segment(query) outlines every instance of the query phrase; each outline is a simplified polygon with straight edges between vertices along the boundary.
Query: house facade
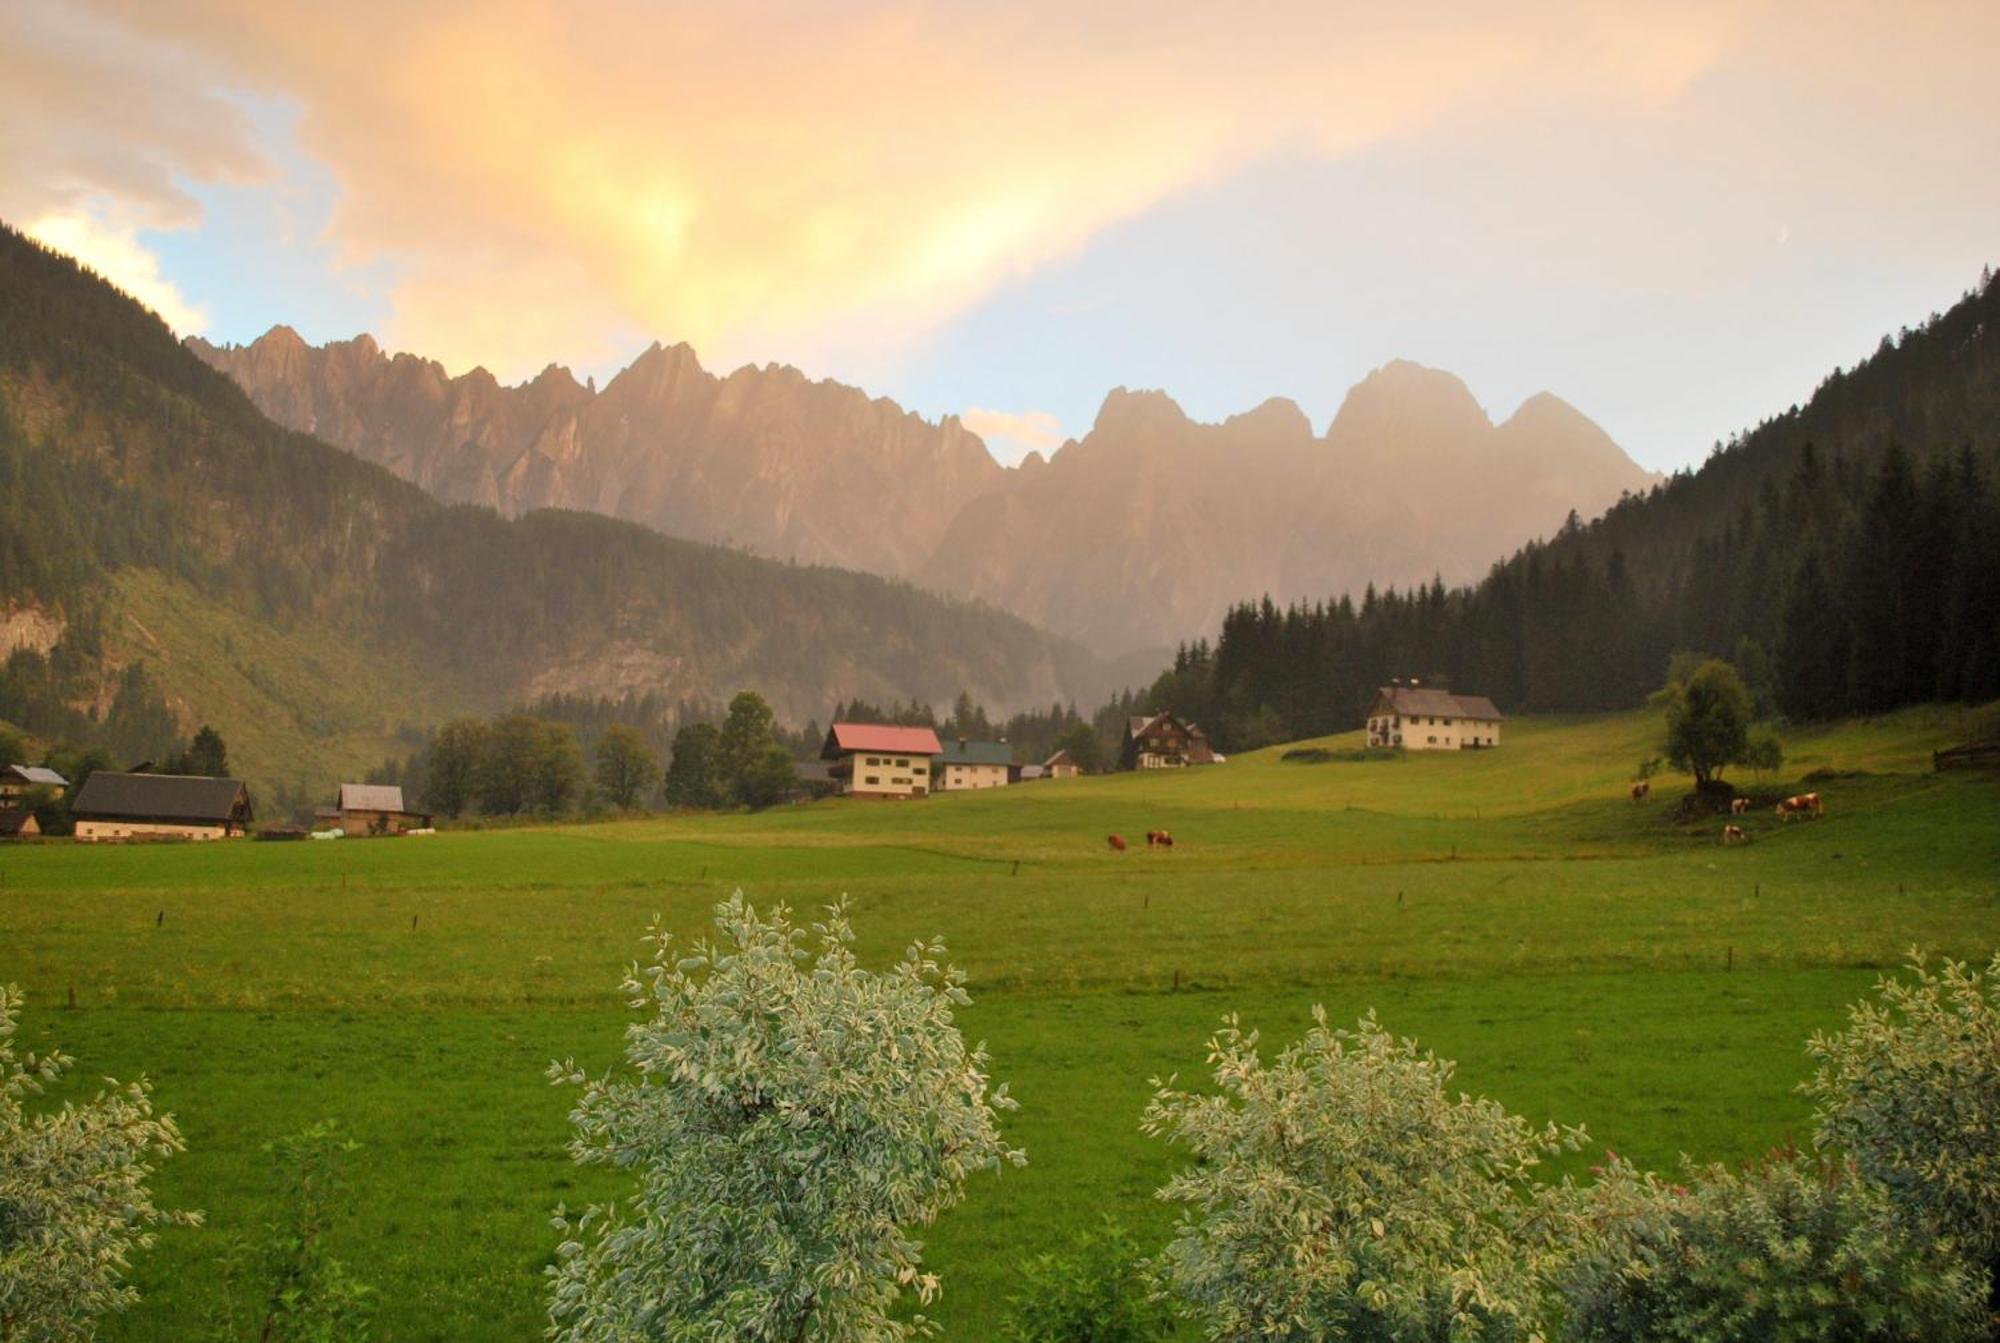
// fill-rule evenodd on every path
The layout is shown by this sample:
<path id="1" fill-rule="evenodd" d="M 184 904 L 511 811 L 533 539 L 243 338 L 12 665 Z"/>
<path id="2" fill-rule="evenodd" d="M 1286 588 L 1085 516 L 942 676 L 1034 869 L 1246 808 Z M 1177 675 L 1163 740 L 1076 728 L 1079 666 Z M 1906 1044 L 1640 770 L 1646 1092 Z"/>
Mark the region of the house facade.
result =
<path id="1" fill-rule="evenodd" d="M 829 763 L 828 773 L 839 795 L 894 798 L 927 796 L 932 788 L 932 759 L 943 752 L 934 729 L 873 724 L 835 723 L 829 730 L 820 758 Z"/>
<path id="2" fill-rule="evenodd" d="M 1043 763 L 1043 776 L 1050 779 L 1067 779 L 1079 777 L 1082 772 L 1081 768 L 1066 750 L 1059 750 Z"/>
<path id="3" fill-rule="evenodd" d="M 1012 755 L 1010 747 L 1005 742 L 978 742 L 960 738 L 943 744 L 934 765 L 934 788 L 938 791 L 957 791 L 1003 787 L 1010 782 Z"/>
<path id="4" fill-rule="evenodd" d="M 245 835 L 254 818 L 246 786 L 240 780 L 176 775 L 126 774 L 98 771 L 88 778 L 71 805 L 76 841 L 89 842 L 161 839 L 213 840 Z"/>
<path id="5" fill-rule="evenodd" d="M 1462 695 L 1416 685 L 1394 684 L 1380 688 L 1367 716 L 1367 742 L 1369 746 L 1421 750 L 1485 749 L 1498 746 L 1504 717 L 1487 697 Z"/>
<path id="6" fill-rule="evenodd" d="M 1173 768 L 1215 763 L 1216 757 L 1204 732 L 1194 723 L 1183 721 L 1169 713 L 1129 717 L 1127 734 L 1121 756 L 1121 767 L 1125 769 Z"/>
<path id="7" fill-rule="evenodd" d="M 335 823 L 348 835 L 399 835 L 415 829 L 428 829 L 431 825 L 431 815 L 406 810 L 401 786 L 342 783 L 339 787 Z M 315 819 L 320 820 L 321 810 L 316 808 Z"/>
<path id="8" fill-rule="evenodd" d="M 0 802 L 18 800 L 34 790 L 44 788 L 59 792 L 68 787 L 66 778 L 54 770 L 43 767 L 16 764 L 0 767 Z"/>

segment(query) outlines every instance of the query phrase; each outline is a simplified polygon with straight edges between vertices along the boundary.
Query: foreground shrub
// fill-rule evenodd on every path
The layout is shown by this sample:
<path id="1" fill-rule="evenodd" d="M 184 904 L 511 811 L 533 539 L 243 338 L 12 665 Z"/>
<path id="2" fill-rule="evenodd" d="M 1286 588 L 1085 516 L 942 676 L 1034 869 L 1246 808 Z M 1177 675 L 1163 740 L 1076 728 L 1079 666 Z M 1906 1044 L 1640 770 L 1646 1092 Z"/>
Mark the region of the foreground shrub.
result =
<path id="1" fill-rule="evenodd" d="M 640 1187 L 627 1201 L 556 1219 L 566 1236 L 552 1268 L 551 1335 L 563 1339 L 891 1340 L 933 1331 L 927 1321 L 890 1318 L 906 1288 L 927 1302 L 938 1291 L 909 1232 L 960 1200 L 969 1173 L 1024 1159 L 999 1139 L 995 1111 L 1012 1106 L 1003 1087 L 989 1090 L 984 1048 L 967 1049 L 952 1013 L 969 1002 L 960 972 L 941 963 L 943 947 L 918 942 L 888 974 L 858 966 L 843 906 L 807 930 L 794 927 L 783 908 L 761 917 L 738 893 L 715 910 L 719 937 L 676 958 L 668 936 L 654 927 L 652 964 L 625 985 L 654 1016 L 627 1028 L 629 1075 L 590 1081 L 570 1061 L 551 1066 L 552 1081 L 585 1085 L 572 1114 L 575 1160 L 635 1171 Z"/>
<path id="2" fill-rule="evenodd" d="M 1895 1205 L 1883 1188 L 1857 1177 L 1851 1166 L 1783 1153 L 1738 1173 L 1717 1166 L 1696 1171 L 1688 1187 L 1670 1186 L 1615 1159 L 1586 1194 L 1593 1228 L 1563 1279 L 1570 1316 L 1567 1336 L 1579 1343 L 1685 1340 L 1689 1343 L 1808 1343 L 1947 1343 L 1985 1338 L 1987 1322 L 1981 1279 L 1950 1246 L 1899 1224 Z"/>
<path id="3" fill-rule="evenodd" d="M 360 1343 L 370 1337 L 374 1303 L 374 1291 L 354 1277 L 343 1262 L 326 1254 L 324 1241 L 342 1192 L 341 1167 L 359 1145 L 341 1137 L 330 1120 L 266 1145 L 281 1193 L 284 1218 L 268 1225 L 255 1243 L 236 1244 L 223 1263 L 224 1303 L 216 1322 L 216 1338 L 227 1343 Z"/>
<path id="4" fill-rule="evenodd" d="M 1820 1067 L 1802 1089 L 1816 1101 L 1817 1144 L 1850 1153 L 1864 1176 L 1884 1185 L 1909 1220 L 1951 1238 L 1988 1273 L 2000 1275 L 2000 955 L 1985 974 L 1949 960 L 1934 974 L 1918 958 L 1910 982 L 1884 979 L 1879 986 L 1879 1001 L 1855 1004 L 1845 1032 L 1814 1036 L 1808 1048 Z"/>
<path id="5" fill-rule="evenodd" d="M 1538 1188 L 1532 1174 L 1543 1158 L 1581 1142 L 1581 1131 L 1534 1127 L 1490 1100 L 1446 1096 L 1454 1065 L 1388 1034 L 1370 1016 L 1354 1032 L 1328 1029 L 1323 1011 L 1314 1009 L 1315 1028 L 1266 1067 L 1233 1016 L 1208 1046 L 1219 1095 L 1197 1095 L 1160 1084 L 1144 1118 L 1145 1131 L 1187 1145 L 1196 1161 L 1159 1191 L 1161 1198 L 1187 1206 L 1172 1242 L 1157 1261 L 1164 1284 L 1212 1339 L 1497 1340 L 1532 1338 L 1542 1332 L 1565 1227 L 1568 1190 Z"/>
<path id="6" fill-rule="evenodd" d="M 125 1279 L 131 1252 L 153 1246 L 156 1226 L 198 1222 L 198 1214 L 157 1209 L 147 1185 L 156 1162 L 185 1149 L 172 1117 L 154 1114 L 148 1085 L 143 1080 L 100 1093 L 91 1100 L 31 1113 L 26 1102 L 74 1066 L 68 1056 L 17 1052 L 14 1041 L 23 997 L 14 987 L 0 986 L 0 1339 L 34 1341 L 92 1338 L 101 1316 L 128 1308 L 138 1295 Z"/>
<path id="7" fill-rule="evenodd" d="M 1013 1343 L 1147 1343 L 1171 1336 L 1175 1327 L 1171 1308 L 1152 1297 L 1146 1279 L 1144 1257 L 1123 1226 L 1107 1217 L 1097 1228 L 1080 1236 L 1066 1252 L 1048 1252 L 1025 1260 L 1019 1272 L 1020 1290 L 1011 1298 L 1011 1314 L 1003 1336 Z"/>

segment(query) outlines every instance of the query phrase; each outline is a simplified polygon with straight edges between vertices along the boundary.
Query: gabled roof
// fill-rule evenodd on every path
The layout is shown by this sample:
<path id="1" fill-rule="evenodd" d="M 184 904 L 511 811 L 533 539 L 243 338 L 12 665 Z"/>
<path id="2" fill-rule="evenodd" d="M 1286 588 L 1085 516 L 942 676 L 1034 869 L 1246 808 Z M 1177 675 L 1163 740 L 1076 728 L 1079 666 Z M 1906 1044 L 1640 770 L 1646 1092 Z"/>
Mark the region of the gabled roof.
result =
<path id="1" fill-rule="evenodd" d="M 943 763 L 967 765 L 1008 765 L 1012 763 L 1012 750 L 1005 742 L 970 741 L 959 739 L 945 742 L 939 752 Z"/>
<path id="2" fill-rule="evenodd" d="M 131 774 L 97 771 L 87 779 L 72 806 L 72 814 L 83 819 L 126 819 L 219 824 L 235 819 L 239 800 L 249 810 L 244 785 L 240 780 L 194 776 Z"/>
<path id="3" fill-rule="evenodd" d="M 1160 714 L 1132 716 L 1128 719 L 1128 738 L 1138 738 L 1162 720 L 1176 724 L 1191 737 L 1206 737 L 1196 723 L 1179 720 L 1171 713 L 1164 712 Z"/>
<path id="4" fill-rule="evenodd" d="M 343 784 L 339 786 L 338 806 L 341 811 L 363 811 L 404 812 L 402 788 L 395 785 Z"/>
<path id="5" fill-rule="evenodd" d="M 821 757 L 831 759 L 854 751 L 876 751 L 889 753 L 934 756 L 940 754 L 942 749 L 935 731 L 931 728 L 870 724 L 836 723 L 831 726 Z"/>
<path id="6" fill-rule="evenodd" d="M 24 808 L 0 808 L 0 836 L 10 836 L 22 834 L 29 825 L 35 822 L 35 812 Z"/>
<path id="7" fill-rule="evenodd" d="M 1504 721 L 1504 716 L 1488 697 L 1455 695 L 1443 690 L 1416 687 L 1388 686 L 1378 690 L 1378 703 L 1386 701 L 1392 712 L 1404 716 L 1434 716 L 1460 718 L 1476 721 Z"/>
<path id="8" fill-rule="evenodd" d="M 1075 766 L 1075 762 L 1066 749 L 1059 749 L 1042 763 L 1045 770 L 1053 769 L 1059 766 Z"/>
<path id="9" fill-rule="evenodd" d="M 56 771 L 44 767 L 16 764 L 0 769 L 0 775 L 15 781 L 31 785 L 42 785 L 59 788 L 67 787 L 67 780 Z"/>

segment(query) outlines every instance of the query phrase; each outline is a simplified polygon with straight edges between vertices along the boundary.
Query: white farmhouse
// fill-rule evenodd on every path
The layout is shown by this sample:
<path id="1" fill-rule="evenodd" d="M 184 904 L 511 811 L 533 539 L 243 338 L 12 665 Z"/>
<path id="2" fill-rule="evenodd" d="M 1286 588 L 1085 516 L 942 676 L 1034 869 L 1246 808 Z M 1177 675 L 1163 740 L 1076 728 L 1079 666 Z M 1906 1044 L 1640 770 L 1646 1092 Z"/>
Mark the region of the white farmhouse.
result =
<path id="1" fill-rule="evenodd" d="M 1503 716 L 1487 697 L 1462 695 L 1415 685 L 1394 684 L 1380 688 L 1367 718 L 1367 740 L 1370 747 L 1398 747 L 1409 750 L 1483 749 L 1498 746 Z"/>

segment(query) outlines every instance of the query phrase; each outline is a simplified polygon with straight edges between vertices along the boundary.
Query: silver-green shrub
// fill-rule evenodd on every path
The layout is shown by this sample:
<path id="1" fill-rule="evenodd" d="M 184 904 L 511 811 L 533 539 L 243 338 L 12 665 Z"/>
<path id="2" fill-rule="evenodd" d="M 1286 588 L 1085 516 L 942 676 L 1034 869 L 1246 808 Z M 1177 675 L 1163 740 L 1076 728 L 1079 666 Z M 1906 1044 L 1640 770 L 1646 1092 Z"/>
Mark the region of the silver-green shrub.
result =
<path id="1" fill-rule="evenodd" d="M 1816 1144 L 1849 1153 L 1865 1177 L 1883 1184 L 1910 1221 L 1955 1241 L 1964 1253 L 1991 1273 L 2000 1263 L 2000 954 L 1985 973 L 1948 960 L 1935 973 L 1916 957 L 1909 980 L 1881 980 L 1877 999 L 1852 1006 L 1847 1029 L 1834 1035 L 1815 1034 L 1808 1047 L 1819 1068 L 1802 1089 L 1816 1102 Z"/>
<path id="2" fill-rule="evenodd" d="M 1738 1172 L 1717 1165 L 1693 1171 L 1685 1185 L 1671 1185 L 1614 1158 L 1582 1196 L 1588 1209 L 1574 1261 L 1562 1275 L 1569 1316 L 1565 1337 L 1579 1343 L 1964 1343 L 1986 1337 L 1983 1281 L 1950 1245 L 1902 1224 L 1887 1192 L 1846 1165 L 1787 1151 Z"/>
<path id="3" fill-rule="evenodd" d="M 1195 1161 L 1160 1190 L 1160 1198 L 1185 1205 L 1175 1236 L 1156 1263 L 1163 1286 L 1213 1340 L 1525 1340 L 1543 1336 L 1569 1218 L 1570 1190 L 1538 1184 L 1535 1169 L 1546 1157 L 1581 1143 L 1581 1130 L 1534 1126 L 1489 1100 L 1447 1093 L 1454 1065 L 1388 1034 L 1369 1016 L 1353 1031 L 1328 1029 L 1324 1012 L 1315 1008 L 1313 1030 L 1266 1065 L 1233 1016 L 1209 1044 L 1216 1094 L 1189 1093 L 1158 1082 L 1143 1128 L 1187 1147 Z"/>
<path id="4" fill-rule="evenodd" d="M 21 1343 L 93 1338 L 102 1316 L 128 1308 L 138 1296 L 126 1278 L 132 1252 L 152 1247 L 159 1225 L 197 1223 L 199 1214 L 157 1209 L 147 1184 L 156 1162 L 185 1149 L 172 1117 L 155 1113 L 146 1081 L 116 1085 L 87 1101 L 34 1108 L 29 1101 L 69 1071 L 74 1061 L 60 1052 L 40 1055 L 17 1050 L 15 1040 L 23 997 L 13 986 L 0 986 L 0 1339 Z"/>
<path id="5" fill-rule="evenodd" d="M 795 927 L 782 907 L 762 916 L 738 894 L 716 909 L 717 935 L 680 956 L 656 924 L 651 965 L 627 978 L 635 1007 L 653 1014 L 627 1028 L 627 1073 L 590 1081 L 571 1061 L 551 1066 L 551 1080 L 585 1087 L 572 1112 L 574 1159 L 631 1171 L 639 1186 L 627 1200 L 556 1219 L 565 1234 L 552 1273 L 550 1337 L 582 1343 L 639 1340 L 814 1340 L 827 1343 L 904 1338 L 933 1331 L 924 1318 L 894 1319 L 891 1310 L 908 1290 L 927 1302 L 939 1290 L 910 1232 L 959 1200 L 969 1174 L 1025 1159 L 999 1136 L 995 1112 L 1013 1104 L 988 1078 L 984 1047 L 968 1048 L 953 1017 L 970 1000 L 939 944 L 918 942 L 885 974 L 860 967 L 843 905 L 809 928 Z"/>

